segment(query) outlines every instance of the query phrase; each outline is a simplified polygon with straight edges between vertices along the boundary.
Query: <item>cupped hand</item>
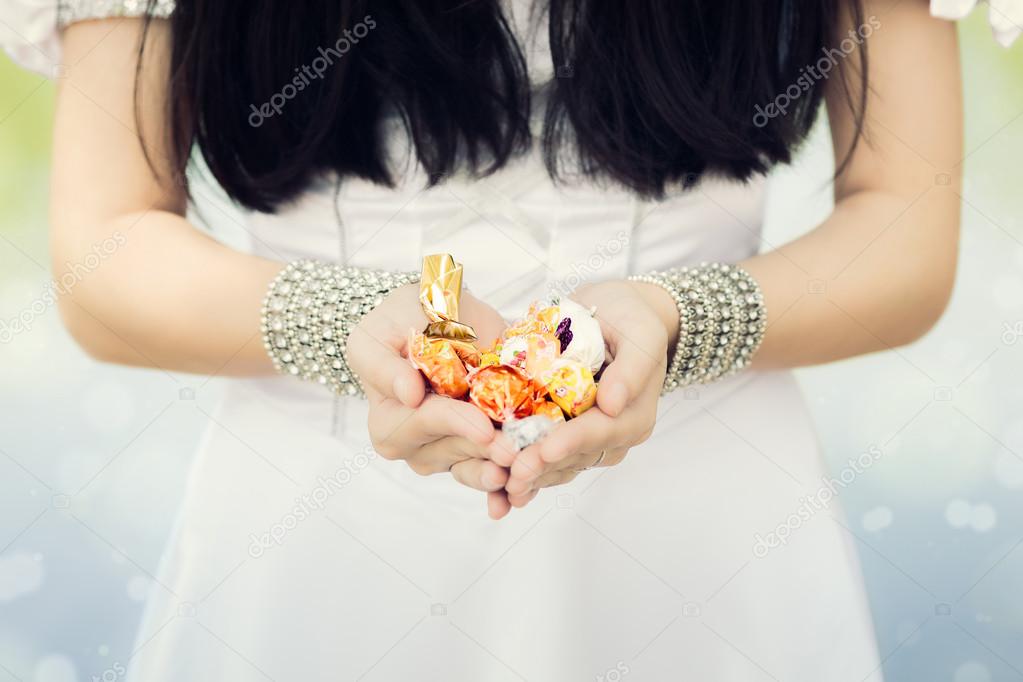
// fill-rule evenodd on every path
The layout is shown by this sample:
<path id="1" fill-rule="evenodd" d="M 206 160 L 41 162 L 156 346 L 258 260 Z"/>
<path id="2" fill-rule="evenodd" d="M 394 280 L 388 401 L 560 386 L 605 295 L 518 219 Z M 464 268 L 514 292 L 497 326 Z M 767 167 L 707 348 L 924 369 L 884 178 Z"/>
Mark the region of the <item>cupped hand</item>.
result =
<path id="1" fill-rule="evenodd" d="M 543 440 L 509 456 L 507 442 L 502 435 L 491 444 L 491 459 L 497 464 L 510 467 L 510 476 L 505 487 L 511 507 L 522 507 L 534 498 L 539 489 L 571 482 L 581 471 L 596 465 L 604 467 L 621 463 L 630 448 L 648 439 L 655 426 L 658 401 L 665 376 L 672 325 L 677 326 L 677 315 L 672 301 L 665 291 L 655 285 L 626 281 L 614 281 L 581 287 L 571 298 L 586 306 L 595 308 L 611 361 L 600 378 L 595 406 L 556 428 Z"/>
<path id="2" fill-rule="evenodd" d="M 496 435 L 490 420 L 473 405 L 427 392 L 425 380 L 404 355 L 410 330 L 422 330 L 428 321 L 419 304 L 419 285 L 411 284 L 392 291 L 381 304 L 365 315 L 349 337 L 347 347 L 349 365 L 362 382 L 369 404 L 368 426 L 373 447 L 384 458 L 404 461 L 418 474 L 427 475 L 449 471 L 461 484 L 489 493 L 488 506 L 492 509 L 508 505 L 503 489 L 509 471 L 488 459 L 489 446 Z M 505 322 L 495 310 L 464 291 L 461 301 L 460 320 L 474 327 L 482 343 L 487 344 L 504 330 Z"/>

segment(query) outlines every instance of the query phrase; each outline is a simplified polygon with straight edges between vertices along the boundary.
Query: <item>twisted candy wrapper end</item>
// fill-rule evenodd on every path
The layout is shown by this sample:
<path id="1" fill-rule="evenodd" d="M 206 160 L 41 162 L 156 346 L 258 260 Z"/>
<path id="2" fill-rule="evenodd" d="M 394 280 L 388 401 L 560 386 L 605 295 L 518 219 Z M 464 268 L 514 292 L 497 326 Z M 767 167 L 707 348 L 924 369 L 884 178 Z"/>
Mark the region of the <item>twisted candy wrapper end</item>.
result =
<path id="1" fill-rule="evenodd" d="M 463 269 L 450 254 L 434 254 L 424 257 L 420 287 L 420 303 L 425 314 L 430 321 L 424 332 L 427 337 L 433 339 L 445 339 L 450 341 L 456 352 L 468 365 L 475 366 L 479 361 L 479 352 L 475 344 L 477 336 L 472 327 L 459 321 L 460 298 L 461 294 Z"/>

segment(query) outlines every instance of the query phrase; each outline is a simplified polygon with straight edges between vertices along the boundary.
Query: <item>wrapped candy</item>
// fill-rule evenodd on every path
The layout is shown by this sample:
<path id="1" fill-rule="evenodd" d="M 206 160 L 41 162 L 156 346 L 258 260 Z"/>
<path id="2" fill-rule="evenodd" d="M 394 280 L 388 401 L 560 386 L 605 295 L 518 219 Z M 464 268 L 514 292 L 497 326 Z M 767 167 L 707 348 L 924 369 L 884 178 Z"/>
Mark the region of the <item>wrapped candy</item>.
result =
<path id="1" fill-rule="evenodd" d="M 535 408 L 534 416 L 543 416 L 555 423 L 565 422 L 565 416 L 563 411 L 556 403 L 548 401 L 544 401 Z"/>
<path id="2" fill-rule="evenodd" d="M 468 400 L 504 429 L 518 448 L 537 442 L 559 423 L 578 416 L 594 405 L 596 396 L 595 375 L 605 362 L 605 349 L 600 327 L 590 310 L 569 299 L 548 303 L 534 302 L 525 317 L 511 325 L 492 347 L 482 350 L 477 345 L 477 336 L 472 327 L 458 321 L 463 268 L 447 253 L 424 258 L 419 302 L 430 322 L 424 331 L 410 333 L 407 358 L 425 375 L 435 393 L 457 399 Z"/>
<path id="3" fill-rule="evenodd" d="M 526 365 L 526 356 L 528 348 L 528 341 L 526 336 L 515 336 L 507 339 L 502 345 L 499 355 L 501 364 L 512 365 L 524 369 Z"/>
<path id="4" fill-rule="evenodd" d="M 444 339 L 432 339 L 419 332 L 409 338 L 409 359 L 415 367 L 423 373 L 436 393 L 457 399 L 465 396 L 469 390 L 467 379 L 468 372 L 451 341 Z"/>
<path id="5" fill-rule="evenodd" d="M 574 360 L 562 357 L 555 363 L 553 368 L 546 377 L 544 384 L 549 393 L 551 400 L 559 406 L 569 418 L 577 416 L 594 405 L 596 397 L 596 387 L 592 373 L 588 367 Z"/>
<path id="6" fill-rule="evenodd" d="M 511 365 L 494 365 L 473 370 L 468 376 L 469 400 L 494 421 L 500 423 L 515 418 L 523 418 L 532 415 L 539 404 L 543 403 L 545 390 L 530 379 L 524 370 Z"/>
<path id="7" fill-rule="evenodd" d="M 537 442 L 551 432 L 558 422 L 545 415 L 538 414 L 520 419 L 515 419 L 505 422 L 502 429 L 517 450 L 521 450 Z M 548 402 L 543 405 L 554 405 Z M 563 416 L 560 421 L 564 421 Z"/>
<path id="8" fill-rule="evenodd" d="M 542 306 L 538 303 L 534 302 L 530 307 L 526 316 L 507 329 L 503 335 L 506 340 L 516 337 L 536 333 L 549 335 L 554 333 L 559 320 L 559 309 L 557 305 L 548 305 Z"/>
<path id="9" fill-rule="evenodd" d="M 477 336 L 472 327 L 459 321 L 459 310 L 462 285 L 462 266 L 454 261 L 450 254 L 434 254 L 424 258 L 420 287 L 420 303 L 425 314 L 430 321 L 423 333 L 430 339 L 448 339 L 457 353 L 469 366 L 476 366 L 479 361 L 479 350 L 475 344 Z"/>
<path id="10" fill-rule="evenodd" d="M 543 383 L 545 377 L 561 354 L 560 341 L 557 337 L 534 333 L 524 337 L 526 340 L 525 369 L 530 376 Z"/>
<path id="11" fill-rule="evenodd" d="M 598 321 L 593 317 L 593 313 L 574 301 L 566 298 L 559 302 L 560 315 L 556 330 L 563 344 L 561 356 L 581 363 L 588 367 L 592 373 L 598 372 L 605 361 L 605 343 Z"/>
<path id="12" fill-rule="evenodd" d="M 434 392 L 453 398 L 462 398 L 468 393 L 467 366 L 473 367 L 480 363 L 480 353 L 475 344 L 477 337 L 472 327 L 458 321 L 459 307 L 462 283 L 462 267 L 448 254 L 425 256 L 420 284 L 420 304 L 430 322 L 422 333 L 414 334 L 409 337 L 408 354 L 409 361 L 426 376 Z"/>

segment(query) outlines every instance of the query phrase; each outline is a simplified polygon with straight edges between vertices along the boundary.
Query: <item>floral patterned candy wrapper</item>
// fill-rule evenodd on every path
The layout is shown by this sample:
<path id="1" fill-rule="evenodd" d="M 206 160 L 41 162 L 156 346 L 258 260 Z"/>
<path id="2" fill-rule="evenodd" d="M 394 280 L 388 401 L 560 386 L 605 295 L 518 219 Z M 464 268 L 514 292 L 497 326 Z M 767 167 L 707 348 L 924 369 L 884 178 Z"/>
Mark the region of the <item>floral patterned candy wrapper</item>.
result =
<path id="1" fill-rule="evenodd" d="M 453 344 L 448 339 L 432 339 L 421 333 L 412 333 L 409 338 L 408 357 L 412 365 L 424 374 L 435 393 L 457 399 L 465 397 L 469 391 L 468 374 L 466 367 Z"/>
<path id="2" fill-rule="evenodd" d="M 552 431 L 558 422 L 544 414 L 537 414 L 520 419 L 513 419 L 504 423 L 502 429 L 517 450 L 521 450 L 539 441 Z M 554 405 L 551 403 L 543 403 L 547 405 Z"/>
<path id="3" fill-rule="evenodd" d="M 530 379 L 524 370 L 510 365 L 493 365 L 472 370 L 468 375 L 469 393 L 469 400 L 495 422 L 503 423 L 513 419 L 520 419 L 532 415 L 539 404 L 543 403 L 545 390 Z"/>
<path id="4" fill-rule="evenodd" d="M 545 383 L 545 377 L 561 354 L 560 341 L 557 337 L 541 334 L 531 334 L 526 337 L 525 369 L 532 378 L 540 383 Z"/>
<path id="5" fill-rule="evenodd" d="M 516 337 L 536 333 L 549 335 L 555 332 L 559 319 L 559 307 L 555 305 L 548 305 L 535 302 L 530 305 L 529 310 L 524 318 L 516 322 L 505 331 L 504 336 L 506 340 Z"/>
<path id="6" fill-rule="evenodd" d="M 596 386 L 592 373 L 588 367 L 574 360 L 564 358 L 560 358 L 545 378 L 545 385 L 552 401 L 560 407 L 568 417 L 573 418 L 578 416 L 594 405 L 596 397 Z"/>
<path id="7" fill-rule="evenodd" d="M 528 346 L 527 336 L 521 335 L 509 338 L 502 344 L 499 356 L 501 364 L 512 365 L 524 370 L 526 366 L 526 357 Z"/>

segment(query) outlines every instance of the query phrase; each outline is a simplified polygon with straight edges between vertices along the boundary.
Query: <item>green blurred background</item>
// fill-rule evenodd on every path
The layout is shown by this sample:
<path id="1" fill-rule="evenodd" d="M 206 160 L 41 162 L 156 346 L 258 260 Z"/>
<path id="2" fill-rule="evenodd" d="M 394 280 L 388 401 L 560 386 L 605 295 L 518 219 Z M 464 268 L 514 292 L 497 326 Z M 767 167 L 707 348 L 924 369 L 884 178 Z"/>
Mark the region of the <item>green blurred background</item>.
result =
<path id="1" fill-rule="evenodd" d="M 891 680 L 948 680 L 959 682 L 1023 679 L 1023 435 L 1023 54 L 1023 42 L 1006 51 L 993 42 L 983 14 L 977 11 L 961 28 L 966 94 L 967 150 L 962 257 L 958 285 L 949 314 L 929 337 L 910 348 L 800 372 L 800 380 L 812 404 L 831 466 L 836 469 L 872 444 L 885 442 L 886 457 L 841 493 L 846 517 L 862 559 L 886 670 Z M 134 632 L 182 491 L 190 456 L 205 420 L 183 397 L 156 426 L 134 439 L 156 407 L 179 396 L 180 385 L 145 371 L 96 365 L 71 344 L 53 309 L 38 317 L 31 331 L 0 345 L 0 678 L 49 682 L 99 679 L 132 652 Z M 0 57 L 0 322 L 9 321 L 37 300 L 47 284 L 46 206 L 54 85 Z M 794 166 L 776 173 L 766 229 L 773 244 L 809 227 L 827 206 L 826 197 L 805 188 L 818 187 L 827 161 L 826 135 L 818 134 Z M 213 400 L 216 383 L 202 388 L 203 398 Z"/>

